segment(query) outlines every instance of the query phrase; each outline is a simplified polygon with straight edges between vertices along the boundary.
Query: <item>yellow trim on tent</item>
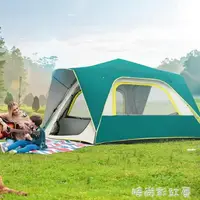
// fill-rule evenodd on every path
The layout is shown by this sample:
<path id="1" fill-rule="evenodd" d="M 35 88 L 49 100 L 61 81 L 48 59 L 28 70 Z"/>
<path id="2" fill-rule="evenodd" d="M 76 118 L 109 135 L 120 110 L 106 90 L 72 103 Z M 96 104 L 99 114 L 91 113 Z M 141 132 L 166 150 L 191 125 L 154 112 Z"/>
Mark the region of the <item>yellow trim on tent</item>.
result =
<path id="1" fill-rule="evenodd" d="M 134 85 L 147 86 L 156 87 L 160 89 L 167 94 L 168 97 L 175 109 L 178 113 L 180 116 L 181 114 L 181 113 L 172 97 L 171 96 L 167 89 L 164 88 L 158 84 L 154 83 L 144 83 L 140 82 L 142 83 L 134 82 L 118 82 L 116 83 L 115 83 L 113 87 L 112 98 L 113 102 L 112 107 L 112 111 L 113 115 L 116 115 L 116 90 L 118 86 L 123 85 Z"/>
<path id="2" fill-rule="evenodd" d="M 118 91 L 119 92 L 122 94 L 123 98 L 123 111 L 125 114 L 126 103 L 125 105 L 125 100 L 124 96 L 123 91 Z M 117 92 L 117 91 L 116 91 L 116 92 Z"/>
<path id="3" fill-rule="evenodd" d="M 196 118 L 199 123 L 200 123 L 200 117 L 193 109 L 186 101 L 185 102 L 193 114 L 195 118 Z"/>
<path id="4" fill-rule="evenodd" d="M 189 108 L 198 122 L 199 124 L 200 122 L 200 115 L 198 115 L 194 109 L 184 100 L 186 99 L 183 99 L 183 97 L 179 95 L 180 98 Z M 154 81 L 158 81 L 168 86 L 168 88 L 169 86 L 171 90 L 177 94 L 177 92 L 167 83 L 161 80 L 156 79 L 152 78 L 139 78 L 137 77 L 136 79 L 141 81 L 148 80 Z M 124 79 L 128 78 L 129 79 L 133 79 L 134 77 L 125 76 L 121 76 L 114 80 L 113 84 L 112 82 L 112 88 L 111 86 L 110 93 L 112 90 L 112 97 L 114 96 L 114 92 L 113 88 L 114 90 L 114 85 L 116 84 L 116 80 L 117 81 L 124 78 Z M 101 124 L 102 118 L 102 113 L 101 116 L 98 126 L 96 130 L 97 130 L 96 132 L 95 143 L 96 141 L 96 136 L 97 138 L 99 128 Z M 113 101 L 116 105 L 116 100 L 115 102 Z M 105 109 L 105 105 L 104 103 L 104 107 Z M 114 107 L 114 103 L 112 106 Z M 114 110 L 112 107 L 112 111 Z M 115 113 L 114 115 L 116 115 Z"/>
<path id="5" fill-rule="evenodd" d="M 83 91 L 79 91 L 75 96 L 72 101 L 72 103 L 71 103 L 68 111 L 67 113 L 68 117 L 74 105 L 76 100 L 82 92 Z"/>

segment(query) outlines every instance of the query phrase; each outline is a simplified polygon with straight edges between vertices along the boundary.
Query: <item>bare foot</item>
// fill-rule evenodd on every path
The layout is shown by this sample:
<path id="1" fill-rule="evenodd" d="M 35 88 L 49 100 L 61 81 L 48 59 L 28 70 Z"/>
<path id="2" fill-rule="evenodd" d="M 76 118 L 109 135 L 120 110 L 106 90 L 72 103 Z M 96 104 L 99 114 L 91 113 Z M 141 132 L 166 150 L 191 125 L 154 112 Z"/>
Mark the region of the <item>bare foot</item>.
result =
<path id="1" fill-rule="evenodd" d="M 28 194 L 26 192 L 14 190 L 15 189 L 11 189 L 5 186 L 4 187 L 3 181 L 1 175 L 0 178 L 0 195 L 3 194 L 11 193 L 23 196 L 27 196 Z M 0 196 L 1 199 L 3 197 L 1 196 Z"/>

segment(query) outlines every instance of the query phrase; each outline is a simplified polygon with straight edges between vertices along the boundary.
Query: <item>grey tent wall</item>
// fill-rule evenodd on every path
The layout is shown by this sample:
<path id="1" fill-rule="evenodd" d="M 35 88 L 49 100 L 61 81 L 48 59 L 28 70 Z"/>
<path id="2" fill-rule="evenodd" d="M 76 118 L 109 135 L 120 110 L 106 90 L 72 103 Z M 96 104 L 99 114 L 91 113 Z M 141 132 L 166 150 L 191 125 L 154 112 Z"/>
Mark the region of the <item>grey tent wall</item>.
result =
<path id="1" fill-rule="evenodd" d="M 141 86 L 127 85 L 120 85 L 117 89 L 117 90 L 122 92 L 124 96 L 125 102 L 125 113 L 128 115 L 136 114 L 140 114 L 140 116 L 143 112 L 149 95 L 151 88 L 151 87 L 144 86 L 146 87 Z"/>
<path id="2" fill-rule="evenodd" d="M 131 103 L 129 103 L 132 107 L 132 114 L 137 114 L 142 115 L 144 111 L 145 105 L 146 107 L 147 100 L 149 96 L 151 88 L 151 86 L 134 86 L 130 87 L 130 90 L 132 90 L 132 93 L 128 93 L 132 95 L 129 96 L 129 102 Z"/>
<path id="3" fill-rule="evenodd" d="M 76 79 L 73 71 L 68 69 L 58 69 L 56 70 L 55 70 L 52 76 L 51 84 L 50 87 L 48 95 L 47 103 L 43 123 L 45 127 L 46 122 L 47 123 L 53 112 L 61 102 L 63 99 L 66 93 L 76 81 Z"/>

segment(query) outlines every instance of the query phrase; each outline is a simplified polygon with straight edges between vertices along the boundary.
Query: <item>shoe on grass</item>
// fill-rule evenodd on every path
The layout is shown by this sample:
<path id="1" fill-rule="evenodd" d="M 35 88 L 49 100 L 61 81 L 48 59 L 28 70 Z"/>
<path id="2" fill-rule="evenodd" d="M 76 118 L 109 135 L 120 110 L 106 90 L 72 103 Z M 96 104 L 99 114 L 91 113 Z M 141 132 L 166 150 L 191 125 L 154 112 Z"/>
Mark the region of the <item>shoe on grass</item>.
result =
<path id="1" fill-rule="evenodd" d="M 8 149 L 4 144 L 0 144 L 0 148 L 1 152 L 5 153 Z"/>
<path id="2" fill-rule="evenodd" d="M 11 150 L 10 152 L 9 150 L 9 154 L 16 154 L 18 152 L 15 150 Z"/>

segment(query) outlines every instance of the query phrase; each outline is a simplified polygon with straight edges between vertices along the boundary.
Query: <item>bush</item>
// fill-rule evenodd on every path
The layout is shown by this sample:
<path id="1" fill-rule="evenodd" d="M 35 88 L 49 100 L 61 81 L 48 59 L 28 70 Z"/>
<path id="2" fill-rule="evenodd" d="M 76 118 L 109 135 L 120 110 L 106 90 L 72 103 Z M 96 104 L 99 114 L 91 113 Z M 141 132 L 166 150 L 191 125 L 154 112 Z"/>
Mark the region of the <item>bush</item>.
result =
<path id="1" fill-rule="evenodd" d="M 34 98 L 32 93 L 30 93 L 26 96 L 25 97 L 23 101 L 23 105 L 24 104 L 28 106 L 32 106 Z"/>
<path id="2" fill-rule="evenodd" d="M 8 105 L 12 100 L 13 102 L 13 97 L 11 93 L 7 92 L 6 99 L 5 97 L 4 103 Z"/>
<path id="3" fill-rule="evenodd" d="M 33 111 L 37 112 L 38 111 L 40 107 L 39 98 L 36 96 L 35 95 L 32 106 Z"/>

